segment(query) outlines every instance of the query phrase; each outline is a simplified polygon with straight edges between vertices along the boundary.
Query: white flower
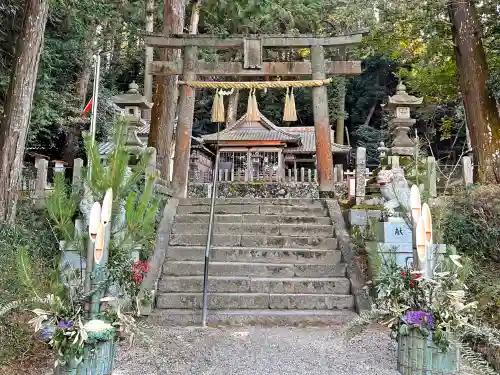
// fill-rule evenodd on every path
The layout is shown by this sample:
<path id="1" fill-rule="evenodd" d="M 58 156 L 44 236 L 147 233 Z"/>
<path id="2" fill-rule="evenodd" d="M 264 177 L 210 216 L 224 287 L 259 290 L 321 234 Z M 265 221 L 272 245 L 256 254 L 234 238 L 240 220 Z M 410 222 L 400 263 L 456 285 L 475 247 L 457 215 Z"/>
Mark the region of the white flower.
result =
<path id="1" fill-rule="evenodd" d="M 92 320 L 88 322 L 82 327 L 87 331 L 90 332 L 101 332 L 112 328 L 113 327 L 109 324 L 101 320 Z"/>

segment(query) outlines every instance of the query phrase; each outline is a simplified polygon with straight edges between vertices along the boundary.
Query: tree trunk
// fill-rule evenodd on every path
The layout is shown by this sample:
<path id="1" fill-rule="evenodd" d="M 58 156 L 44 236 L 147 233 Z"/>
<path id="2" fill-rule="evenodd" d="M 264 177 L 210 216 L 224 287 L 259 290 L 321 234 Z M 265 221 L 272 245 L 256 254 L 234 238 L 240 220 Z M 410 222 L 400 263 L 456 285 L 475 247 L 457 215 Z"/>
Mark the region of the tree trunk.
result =
<path id="1" fill-rule="evenodd" d="M 234 91 L 230 94 L 228 102 L 227 111 L 226 123 L 226 127 L 228 127 L 234 124 L 237 120 L 237 115 L 239 99 L 239 91 L 238 89 L 234 89 Z"/>
<path id="2" fill-rule="evenodd" d="M 374 102 L 376 103 L 371 107 L 366 119 L 365 120 L 363 124 L 363 126 L 369 126 L 370 123 L 373 116 L 374 115 L 377 103 L 378 102 Z"/>
<path id="3" fill-rule="evenodd" d="M 495 100 L 489 91 L 486 84 L 489 74 L 487 62 L 481 38 L 481 31 L 476 9 L 471 0 L 450 0 L 447 7 L 452 26 L 452 34 L 455 47 L 455 56 L 460 85 L 464 101 L 465 112 L 473 150 L 474 162 L 477 166 L 479 182 L 488 183 L 500 183 L 500 118 L 496 106 Z"/>
<path id="4" fill-rule="evenodd" d="M 151 69 L 150 65 L 153 61 L 153 47 L 147 46 L 145 48 L 145 59 L 144 82 L 144 95 L 148 101 L 152 101 L 152 83 L 153 77 L 151 74 L 150 69 Z M 146 20 L 145 31 L 148 33 L 152 33 L 154 30 L 154 14 L 155 4 L 154 0 L 146 0 Z M 149 120 L 151 117 L 151 109 L 143 110 L 143 118 Z"/>
<path id="5" fill-rule="evenodd" d="M 19 186 L 22 173 L 23 162 L 26 140 L 30 119 L 33 98 L 43 40 L 49 5 L 49 0 L 28 0 L 25 5 L 23 22 L 19 37 L 16 44 L 15 63 L 12 71 L 3 120 L 0 126 L 1 161 L 0 166 L 0 222 L 13 223 L 15 216 Z"/>
<path id="6" fill-rule="evenodd" d="M 156 76 L 157 81 L 151 117 L 151 123 L 148 141 L 148 147 L 156 147 L 158 166 L 162 178 L 169 182 L 170 180 L 170 160 L 172 139 L 174 127 L 176 110 L 178 98 L 177 76 Z M 185 2 L 182 0 L 165 0 L 164 5 L 164 33 L 169 34 L 182 33 L 184 28 L 185 8 Z M 161 53 L 161 60 L 168 61 L 173 61 L 180 58 L 182 52 L 178 49 L 164 49 Z"/>

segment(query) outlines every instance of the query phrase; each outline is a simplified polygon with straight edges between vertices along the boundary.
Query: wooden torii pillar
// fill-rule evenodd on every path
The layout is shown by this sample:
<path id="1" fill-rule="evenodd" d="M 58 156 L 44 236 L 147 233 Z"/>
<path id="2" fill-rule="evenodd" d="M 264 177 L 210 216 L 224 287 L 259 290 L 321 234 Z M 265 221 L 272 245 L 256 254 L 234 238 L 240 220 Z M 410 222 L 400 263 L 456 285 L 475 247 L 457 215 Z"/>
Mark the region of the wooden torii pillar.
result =
<path id="1" fill-rule="evenodd" d="M 316 37 L 308 35 L 291 36 L 287 35 L 259 35 L 233 36 L 226 38 L 208 35 L 163 35 L 151 34 L 145 35 L 145 44 L 152 47 L 167 48 L 179 48 L 184 50 L 184 58 L 174 61 L 154 61 L 149 70 L 154 75 L 181 75 L 183 81 L 195 81 L 198 76 L 236 76 L 245 77 L 268 76 L 310 76 L 314 79 L 325 79 L 328 74 L 343 75 L 357 75 L 361 73 L 361 61 L 325 61 L 324 47 L 343 47 L 360 43 L 367 29 L 352 34 L 330 37 Z M 333 160 L 328 107 L 327 87 L 313 87 L 313 110 L 316 139 L 316 155 L 320 192 L 321 196 L 332 196 L 334 188 Z M 177 198 L 187 198 L 188 175 L 191 137 L 195 100 L 195 89 L 186 85 L 182 85 L 179 92 L 180 108 L 177 125 L 173 179 L 173 187 Z M 263 48 L 311 48 L 311 62 L 263 62 Z M 232 49 L 233 48 L 244 49 L 244 62 L 206 62 L 198 59 L 198 48 Z"/>

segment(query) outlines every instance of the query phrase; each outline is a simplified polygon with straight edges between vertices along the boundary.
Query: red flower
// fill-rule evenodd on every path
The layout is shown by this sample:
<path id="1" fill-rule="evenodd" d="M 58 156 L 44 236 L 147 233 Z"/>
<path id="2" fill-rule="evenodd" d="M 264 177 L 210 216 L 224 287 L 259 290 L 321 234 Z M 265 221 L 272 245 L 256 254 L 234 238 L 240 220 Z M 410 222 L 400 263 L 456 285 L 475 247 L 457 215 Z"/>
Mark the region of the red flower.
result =
<path id="1" fill-rule="evenodd" d="M 414 281 L 410 281 L 409 286 L 411 287 L 415 287 L 415 285 L 416 285 Z"/>
<path id="2" fill-rule="evenodd" d="M 419 273 L 415 273 L 413 276 L 414 279 L 419 279 L 421 276 L 421 274 Z"/>
<path id="3" fill-rule="evenodd" d="M 407 274 L 404 270 L 401 274 L 402 277 L 406 277 L 407 275 Z"/>
<path id="4" fill-rule="evenodd" d="M 132 266 L 132 279 L 137 283 L 141 283 L 143 280 L 143 275 L 149 271 L 149 265 L 147 261 L 143 261 L 139 260 L 134 264 Z"/>

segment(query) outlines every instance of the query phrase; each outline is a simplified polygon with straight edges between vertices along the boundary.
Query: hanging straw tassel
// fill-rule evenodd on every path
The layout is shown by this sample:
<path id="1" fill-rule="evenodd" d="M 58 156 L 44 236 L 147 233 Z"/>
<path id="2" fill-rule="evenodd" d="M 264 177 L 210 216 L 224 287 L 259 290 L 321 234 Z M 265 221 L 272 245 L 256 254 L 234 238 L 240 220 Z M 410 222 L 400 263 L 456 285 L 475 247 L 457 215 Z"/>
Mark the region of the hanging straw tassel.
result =
<path id="1" fill-rule="evenodd" d="M 246 119 L 248 123 L 249 122 L 252 121 L 253 116 L 252 111 L 253 113 L 253 106 L 252 95 L 253 89 L 250 89 L 248 96 L 247 107 Z"/>
<path id="2" fill-rule="evenodd" d="M 225 122 L 225 116 L 224 99 L 222 90 L 219 90 L 218 94 L 219 98 L 217 105 L 217 110 L 218 108 L 217 114 L 218 116 L 216 121 L 222 123 Z"/>
<path id="3" fill-rule="evenodd" d="M 283 114 L 283 121 L 290 121 L 288 120 L 289 102 L 289 88 L 287 88 L 285 96 L 285 100 Z"/>
<path id="4" fill-rule="evenodd" d="M 257 101 L 255 93 L 255 89 L 254 88 L 252 95 L 252 106 L 251 121 L 255 122 L 259 122 L 260 120 L 260 113 L 258 107 Z"/>
<path id="5" fill-rule="evenodd" d="M 294 96 L 293 89 L 292 87 L 290 91 L 289 102 L 289 114 L 288 121 L 294 122 L 297 121 L 297 117 L 295 101 Z"/>
<path id="6" fill-rule="evenodd" d="M 215 95 L 214 98 L 212 107 L 211 120 L 213 122 L 224 122 L 225 120 L 225 114 L 223 98 L 220 94 L 220 90 L 217 90 Z"/>
<path id="7" fill-rule="evenodd" d="M 217 89 L 213 100 L 211 116 L 211 121 L 214 122 L 218 122 L 218 111 L 220 96 L 219 98 L 218 91 Z"/>
<path id="8" fill-rule="evenodd" d="M 293 91 L 293 87 L 290 91 L 290 95 L 287 88 L 287 95 L 285 105 L 284 113 L 283 117 L 283 121 L 292 122 L 297 121 L 297 117 L 295 103 Z"/>

